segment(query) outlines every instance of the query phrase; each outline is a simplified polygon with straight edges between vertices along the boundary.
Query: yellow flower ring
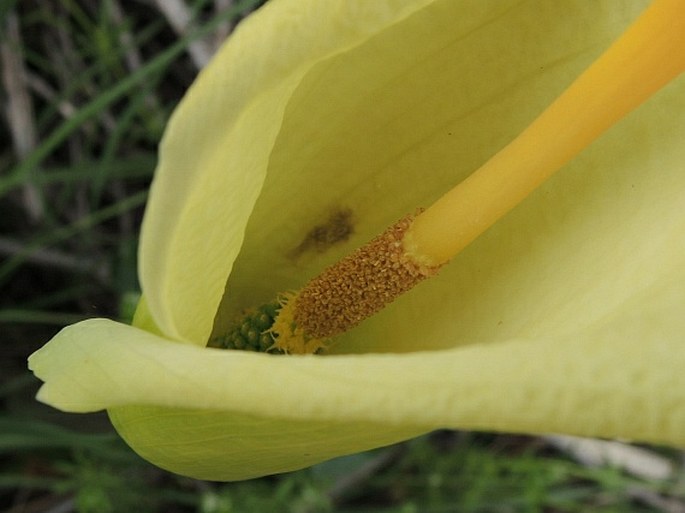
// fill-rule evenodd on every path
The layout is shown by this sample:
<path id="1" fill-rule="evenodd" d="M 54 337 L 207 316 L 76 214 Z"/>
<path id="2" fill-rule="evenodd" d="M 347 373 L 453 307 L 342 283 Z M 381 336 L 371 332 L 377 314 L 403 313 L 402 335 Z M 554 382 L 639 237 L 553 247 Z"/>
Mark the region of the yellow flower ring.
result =
<path id="1" fill-rule="evenodd" d="M 98 318 L 66 328 L 29 360 L 32 370 L 45 382 L 37 398 L 57 408 L 78 413 L 107 409 L 117 431 L 141 456 L 170 471 L 205 479 L 236 480 L 300 468 L 329 458 L 399 441 L 436 428 L 478 429 L 528 433 L 553 432 L 685 445 L 685 161 L 685 82 L 681 76 L 617 124 L 443 268 L 438 277 L 426 281 L 376 315 L 336 338 L 326 355 L 278 355 L 206 348 L 208 339 L 226 332 L 242 309 L 268 303 L 280 292 L 294 290 L 408 212 L 432 203 L 513 139 L 635 20 L 649 3 L 575 0 L 546 1 L 273 0 L 241 25 L 189 91 L 168 125 L 141 235 L 140 274 L 144 295 L 132 327 Z"/>

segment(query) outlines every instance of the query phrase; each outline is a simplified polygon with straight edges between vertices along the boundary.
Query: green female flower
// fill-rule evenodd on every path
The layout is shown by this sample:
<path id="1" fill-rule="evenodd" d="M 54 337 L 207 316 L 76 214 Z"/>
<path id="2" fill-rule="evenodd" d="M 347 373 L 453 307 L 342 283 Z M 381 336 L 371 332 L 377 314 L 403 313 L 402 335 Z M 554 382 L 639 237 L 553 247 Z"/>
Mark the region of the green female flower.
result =
<path id="1" fill-rule="evenodd" d="M 508 158 L 522 174 L 494 175 L 496 187 L 465 195 L 474 205 L 454 218 L 454 201 L 443 199 L 418 217 L 411 232 L 416 265 L 441 266 L 438 276 L 424 281 L 378 313 L 333 338 L 319 354 L 285 354 L 206 348 L 207 343 L 232 331 L 240 314 L 296 289 L 409 212 L 432 203 L 522 133 L 530 123 L 642 13 L 648 2 L 585 1 L 273 0 L 242 25 L 192 87 L 171 120 L 165 136 L 141 235 L 140 276 L 144 295 L 132 327 L 97 318 L 67 328 L 31 357 L 30 366 L 45 383 L 37 398 L 65 411 L 84 412 L 106 409 L 119 433 L 140 455 L 169 470 L 204 479 L 232 480 L 297 469 L 332 457 L 396 442 L 440 427 L 613 437 L 685 445 L 685 175 L 685 82 L 679 77 L 618 122 L 624 114 L 685 68 L 682 16 L 660 14 L 658 37 L 638 31 L 620 57 L 576 89 L 572 111 L 556 108 Z M 541 186 L 539 180 L 519 188 L 517 179 L 538 168 L 545 179 L 617 120 L 616 124 Z M 476 239 L 455 226 L 464 219 L 485 233 Z M 678 0 L 656 0 L 655 9 L 682 9 Z M 528 198 L 493 226 L 512 207 L 511 194 Z M 611 88 L 623 69 L 628 87 Z"/>

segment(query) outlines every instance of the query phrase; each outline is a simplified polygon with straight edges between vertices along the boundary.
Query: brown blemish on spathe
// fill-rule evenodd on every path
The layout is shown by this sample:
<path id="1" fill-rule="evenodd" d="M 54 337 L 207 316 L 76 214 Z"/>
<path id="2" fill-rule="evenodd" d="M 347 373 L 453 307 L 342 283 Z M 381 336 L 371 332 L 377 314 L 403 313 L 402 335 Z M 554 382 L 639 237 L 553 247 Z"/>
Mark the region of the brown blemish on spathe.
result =
<path id="1" fill-rule="evenodd" d="M 311 281 L 291 300 L 295 302 L 293 315 L 295 324 L 309 336 L 318 339 L 326 339 L 347 331 L 366 318 L 381 310 L 399 296 L 427 277 L 437 273 L 438 267 L 427 268 L 412 260 L 405 252 L 403 237 L 413 220 L 413 216 L 406 216 L 370 242 L 327 269 Z"/>
<path id="2" fill-rule="evenodd" d="M 310 251 L 322 253 L 341 242 L 347 241 L 354 231 L 352 210 L 348 208 L 339 208 L 330 213 L 326 221 L 320 224 L 315 225 L 312 229 L 308 231 L 301 243 L 292 251 L 292 256 L 296 258 L 305 253 Z"/>

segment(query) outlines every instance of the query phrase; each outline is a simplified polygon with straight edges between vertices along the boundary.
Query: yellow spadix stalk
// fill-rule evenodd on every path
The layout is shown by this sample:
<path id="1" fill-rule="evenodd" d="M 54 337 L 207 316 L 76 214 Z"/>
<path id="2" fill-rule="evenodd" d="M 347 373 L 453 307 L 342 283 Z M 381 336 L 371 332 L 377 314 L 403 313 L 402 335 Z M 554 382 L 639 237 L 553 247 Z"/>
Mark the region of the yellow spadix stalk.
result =
<path id="1" fill-rule="evenodd" d="M 306 285 L 301 291 L 286 300 L 271 330 L 276 338 L 275 347 L 288 353 L 315 352 L 329 338 L 345 331 L 379 310 L 442 266 L 480 235 L 610 127 L 679 75 L 685 68 L 685 0 L 655 0 L 624 34 L 536 119 L 515 139 L 470 176 L 415 218 L 408 216 L 366 245 L 325 271 Z"/>
<path id="2" fill-rule="evenodd" d="M 605 131 L 685 70 L 685 0 L 656 0 L 616 42 L 582 74 L 536 119 L 516 138 L 469 177 L 447 193 L 415 220 L 405 238 L 405 246 L 414 259 L 426 265 L 438 266 L 448 261 L 516 205 Z"/>

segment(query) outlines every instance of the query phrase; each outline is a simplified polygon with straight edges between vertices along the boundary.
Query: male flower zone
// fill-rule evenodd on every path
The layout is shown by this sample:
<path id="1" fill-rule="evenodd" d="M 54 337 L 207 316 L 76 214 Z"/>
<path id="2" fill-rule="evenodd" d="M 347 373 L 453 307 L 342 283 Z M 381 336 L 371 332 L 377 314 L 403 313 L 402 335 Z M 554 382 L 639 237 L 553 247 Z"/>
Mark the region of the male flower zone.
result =
<path id="1" fill-rule="evenodd" d="M 168 125 L 142 229 L 139 267 L 143 296 L 132 326 L 96 318 L 66 328 L 30 358 L 30 367 L 44 382 L 37 399 L 67 412 L 107 410 L 118 433 L 143 457 L 170 471 L 205 479 L 236 480 L 301 468 L 326 459 L 400 441 L 437 428 L 475 429 L 525 433 L 562 433 L 685 445 L 685 104 L 685 3 L 680 0 L 633 1 L 337 0 L 272 0 L 240 27 L 190 89 Z"/>

